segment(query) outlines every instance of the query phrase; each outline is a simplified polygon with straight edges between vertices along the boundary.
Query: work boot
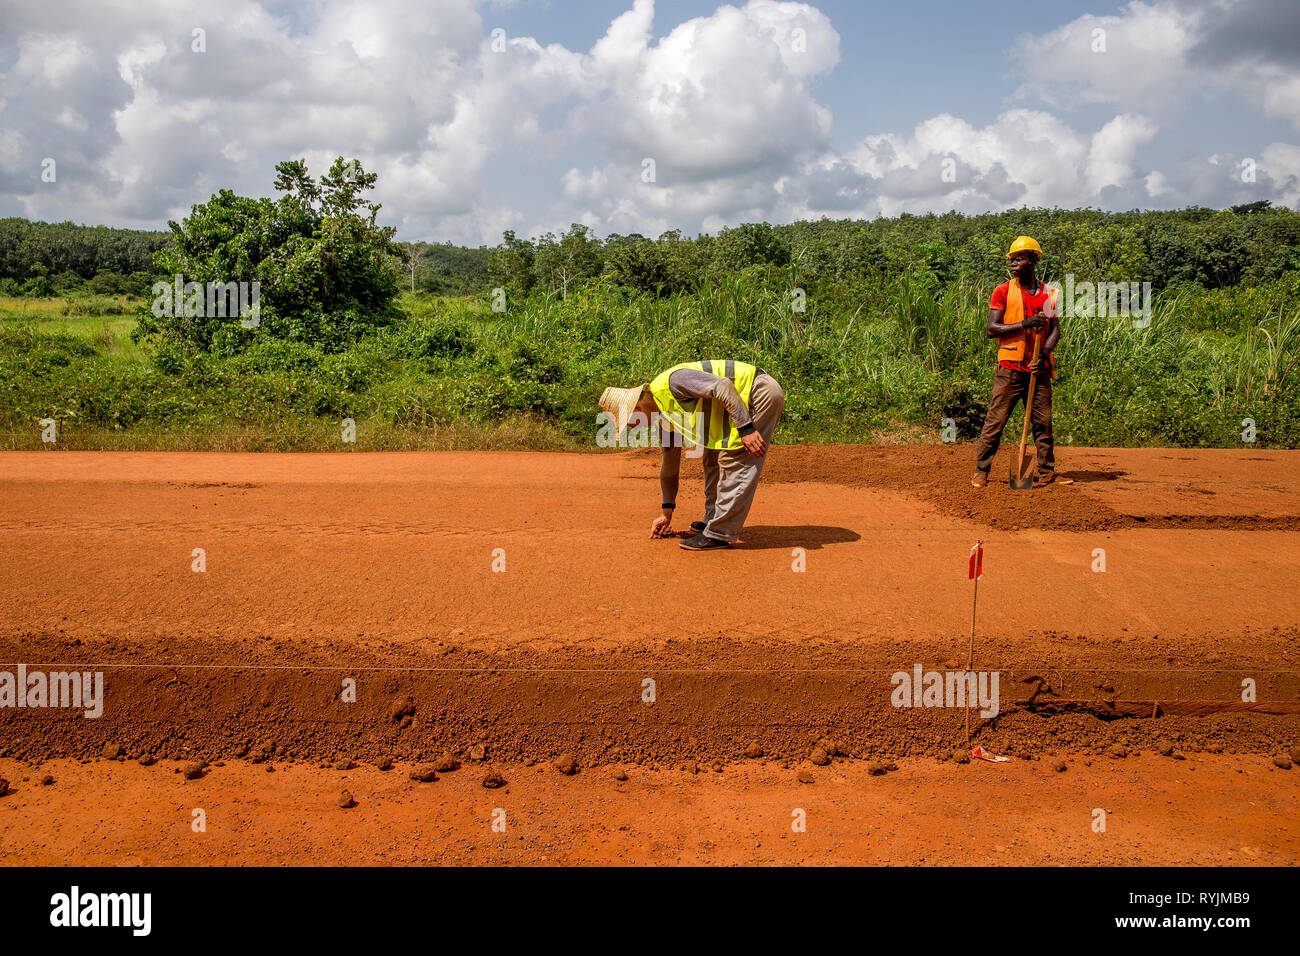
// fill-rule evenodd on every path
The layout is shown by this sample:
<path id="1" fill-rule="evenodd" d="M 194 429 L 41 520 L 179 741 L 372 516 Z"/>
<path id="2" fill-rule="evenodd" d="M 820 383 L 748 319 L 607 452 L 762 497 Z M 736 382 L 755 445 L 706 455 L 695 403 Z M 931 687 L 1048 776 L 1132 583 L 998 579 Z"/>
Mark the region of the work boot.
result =
<path id="1" fill-rule="evenodd" d="M 1074 479 L 1062 476 L 1058 476 L 1055 471 L 1040 471 L 1037 473 L 1036 484 L 1039 488 L 1051 484 L 1069 485 L 1074 483 Z"/>
<path id="2" fill-rule="evenodd" d="M 700 551 L 731 548 L 730 543 L 724 540 L 710 537 L 701 533 L 693 537 L 681 541 L 680 547 L 684 549 Z"/>
<path id="3" fill-rule="evenodd" d="M 973 473 L 970 482 L 972 487 L 977 488 L 983 488 L 987 485 L 988 479 L 988 473 L 977 468 Z"/>

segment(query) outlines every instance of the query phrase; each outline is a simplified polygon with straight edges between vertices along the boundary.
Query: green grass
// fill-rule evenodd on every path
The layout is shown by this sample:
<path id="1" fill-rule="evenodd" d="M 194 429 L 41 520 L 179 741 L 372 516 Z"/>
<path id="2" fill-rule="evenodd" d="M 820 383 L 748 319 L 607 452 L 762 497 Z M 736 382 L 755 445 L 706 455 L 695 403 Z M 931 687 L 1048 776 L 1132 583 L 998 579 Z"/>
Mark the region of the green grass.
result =
<path id="1" fill-rule="evenodd" d="M 733 357 L 755 362 L 776 376 L 788 393 L 779 441 L 938 441 L 943 419 L 954 418 L 963 439 L 974 437 L 982 420 L 994 368 L 995 346 L 983 334 L 990 288 L 961 278 L 941 285 L 928 274 L 875 283 L 839 284 L 781 270 L 754 270 L 707 284 L 696 294 L 658 298 L 637 296 L 597 283 L 564 299 L 551 294 L 513 303 L 505 314 L 493 313 L 486 297 L 439 298 L 417 293 L 399 301 L 403 319 L 332 355 L 300 343 L 265 340 L 229 359 L 130 340 L 133 318 L 107 310 L 138 307 L 140 303 L 0 299 L 0 448 L 40 448 L 39 419 L 58 418 L 62 448 L 261 450 L 365 450 L 431 448 L 593 448 L 597 397 L 606 384 L 635 384 L 678 362 L 704 357 Z M 1254 418 L 1260 447 L 1300 446 L 1300 311 L 1295 304 L 1295 273 L 1274 284 L 1208 293 L 1188 286 L 1159 300 L 1150 328 L 1135 329 L 1126 320 L 1067 318 L 1058 355 L 1062 370 L 1055 392 L 1056 435 L 1061 444 L 1240 447 L 1241 419 Z M 355 446 L 339 440 L 344 416 L 358 423 Z M 790 290 L 806 289 L 806 312 L 790 309 Z"/>
<path id="2" fill-rule="evenodd" d="M 92 341 L 99 351 L 146 360 L 149 356 L 129 337 L 136 324 L 134 314 L 142 300 L 124 296 L 64 297 L 34 299 L 0 296 L 0 330 L 24 325 L 41 334 L 65 334 Z"/>

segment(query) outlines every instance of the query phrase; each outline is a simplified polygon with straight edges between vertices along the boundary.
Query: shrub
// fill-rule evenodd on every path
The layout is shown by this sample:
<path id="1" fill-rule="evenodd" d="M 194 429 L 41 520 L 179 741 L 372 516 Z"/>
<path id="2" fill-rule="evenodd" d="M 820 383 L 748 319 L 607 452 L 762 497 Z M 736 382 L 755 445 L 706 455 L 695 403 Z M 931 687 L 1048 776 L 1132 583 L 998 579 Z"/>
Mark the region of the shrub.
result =
<path id="1" fill-rule="evenodd" d="M 400 279 L 393 229 L 375 225 L 380 206 L 360 197 L 363 190 L 372 189 L 377 176 L 339 157 L 319 183 L 310 177 L 302 160 L 278 163 L 276 188 L 285 194 L 277 200 L 245 198 L 224 189 L 204 204 L 194 206 L 182 224 L 170 223 L 175 243 L 155 254 L 156 269 L 169 279 L 179 275 L 185 283 L 259 283 L 259 325 L 255 331 L 228 317 L 207 314 L 206 306 L 187 316 L 182 303 L 172 302 L 172 286 L 166 281 L 154 288 L 157 309 L 146 307 L 140 313 L 140 332 L 228 355 L 241 351 L 263 336 L 315 344 L 327 351 L 338 351 L 373 328 L 391 323 L 397 317 L 393 305 Z"/>

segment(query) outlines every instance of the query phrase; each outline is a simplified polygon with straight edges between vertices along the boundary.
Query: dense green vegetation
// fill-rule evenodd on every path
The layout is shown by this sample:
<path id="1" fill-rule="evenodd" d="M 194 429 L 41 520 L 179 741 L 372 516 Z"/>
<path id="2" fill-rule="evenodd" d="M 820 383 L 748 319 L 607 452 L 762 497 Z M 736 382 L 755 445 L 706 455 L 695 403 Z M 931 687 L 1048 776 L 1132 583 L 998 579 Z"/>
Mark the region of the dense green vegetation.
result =
<path id="1" fill-rule="evenodd" d="M 636 297 L 608 285 L 590 286 L 568 296 L 535 297 L 498 315 L 484 299 L 404 295 L 397 303 L 402 319 L 370 332 L 340 351 L 267 337 L 230 356 L 168 344 L 136 346 L 129 337 L 129 320 L 108 315 L 57 319 L 0 299 L 0 424 L 7 447 L 37 447 L 37 419 L 58 417 L 64 444 L 77 447 L 339 448 L 339 421 L 357 419 L 357 448 L 592 445 L 596 399 L 603 384 L 632 384 L 687 356 L 743 356 L 774 372 L 789 394 L 781 441 L 935 441 L 947 416 L 970 438 L 981 421 L 993 369 L 993 349 L 982 333 L 988 285 L 906 279 L 810 293 L 802 315 L 788 308 L 787 273 L 777 271 L 710 282 L 693 294 Z M 1056 398 L 1057 433 L 1062 443 L 1239 446 L 1242 419 L 1254 418 L 1262 446 L 1300 445 L 1300 313 L 1295 304 L 1300 285 L 1294 272 L 1286 279 L 1239 289 L 1180 292 L 1159 301 L 1148 329 L 1111 318 L 1067 320 Z"/>
<path id="2" fill-rule="evenodd" d="M 98 295 L 117 295 L 140 292 L 148 286 L 153 268 L 153 254 L 170 242 L 166 233 L 26 221 L 19 218 L 0 219 L 0 295 L 12 296 L 47 297 L 55 294 L 86 293 Z"/>
<path id="3" fill-rule="evenodd" d="M 376 182 L 355 160 L 346 163 L 340 156 L 318 183 L 300 160 L 277 164 L 276 189 L 284 194 L 276 200 L 244 198 L 224 189 L 207 203 L 193 207 L 184 223 L 169 223 L 175 241 L 155 254 L 156 269 L 165 279 L 149 309 L 141 310 L 138 338 L 151 338 L 165 345 L 233 355 L 266 338 L 312 343 L 330 351 L 339 351 L 369 331 L 392 323 L 398 317 L 391 306 L 401 283 L 392 228 L 376 225 L 379 206 L 362 197 Z M 239 295 L 258 310 L 256 321 L 230 321 L 227 301 L 218 313 L 216 296 L 171 294 L 174 276 L 198 284 L 248 283 Z"/>
<path id="4" fill-rule="evenodd" d="M 280 199 L 246 199 L 222 192 L 162 238 L 146 278 L 179 272 L 198 281 L 250 275 L 262 279 L 267 308 L 259 328 L 247 331 L 228 321 L 157 321 L 147 300 L 92 289 L 93 275 L 50 299 L 26 286 L 37 273 L 9 274 L 0 307 L 0 438 L 6 447 L 40 447 L 38 419 L 60 420 L 60 447 L 340 449 L 340 420 L 355 418 L 357 448 L 472 447 L 592 447 L 597 398 L 605 384 L 636 384 L 675 362 L 701 357 L 742 357 L 771 371 L 787 389 L 788 405 L 778 441 L 937 441 L 946 417 L 969 439 L 981 422 L 993 371 L 994 345 L 982 334 L 990 292 L 1005 276 L 1004 248 L 1020 232 L 1036 236 L 1048 252 L 1041 271 L 1050 280 L 1151 282 L 1157 292 L 1150 326 L 1138 329 L 1126 317 L 1066 317 L 1055 403 L 1058 442 L 1076 444 L 1241 446 L 1242 419 L 1253 419 L 1261 446 L 1300 447 L 1300 215 L 1261 204 L 1225 210 L 1107 214 L 1091 210 L 1023 210 L 988 216 L 926 216 L 872 221 L 745 225 L 714 236 L 595 237 L 583 226 L 532 241 L 507 233 L 496 250 L 396 245 L 339 167 L 315 185 L 298 166 L 282 163 Z"/>
<path id="5" fill-rule="evenodd" d="M 1032 234 L 1046 250 L 1041 270 L 1049 279 L 1069 273 L 1087 281 L 1150 281 L 1155 289 L 1187 284 L 1216 288 L 1272 279 L 1300 268 L 1300 215 L 1262 202 L 1220 211 L 1198 208 L 1166 212 L 1105 213 L 1094 210 L 1021 210 L 970 217 L 954 213 L 869 221 L 825 220 L 784 225 L 750 224 L 689 240 L 672 231 L 652 241 L 640 236 L 611 236 L 599 243 L 580 223 L 558 237 L 549 234 L 531 243 L 508 232 L 492 254 L 491 275 L 495 283 L 520 296 L 540 288 L 565 294 L 568 285 L 603 277 L 612 284 L 659 296 L 697 289 L 707 280 L 715 280 L 755 266 L 791 266 L 802 276 L 845 282 L 927 275 L 944 283 L 963 277 L 994 283 L 1005 280 L 1005 251 L 1016 234 Z"/>
<path id="6" fill-rule="evenodd" d="M 703 279 L 728 275 L 755 265 L 795 265 L 802 273 L 846 281 L 928 272 L 943 282 L 962 276 L 1001 282 L 1004 252 L 1012 237 L 1023 232 L 1036 236 L 1047 252 L 1042 268 L 1049 277 L 1073 273 L 1082 279 L 1151 281 L 1156 290 L 1183 283 L 1218 288 L 1271 279 L 1300 268 L 1300 214 L 1262 202 L 1221 210 L 1204 209 L 1110 213 L 1093 210 L 1020 210 L 971 217 L 954 213 L 869 221 L 827 220 L 780 225 L 748 224 L 691 239 L 674 230 L 652 241 L 640 235 L 597 237 L 580 223 L 561 234 L 523 240 L 509 231 L 494 250 L 425 243 L 399 244 L 404 289 L 462 296 L 504 287 L 516 297 L 536 290 L 561 291 L 603 276 L 612 284 L 659 295 L 695 289 Z M 0 219 L 0 295 L 18 296 L 29 281 L 43 277 L 49 282 L 29 291 L 34 297 L 88 291 L 99 294 L 143 293 L 154 269 L 153 253 L 172 244 L 172 234 L 12 220 Z"/>

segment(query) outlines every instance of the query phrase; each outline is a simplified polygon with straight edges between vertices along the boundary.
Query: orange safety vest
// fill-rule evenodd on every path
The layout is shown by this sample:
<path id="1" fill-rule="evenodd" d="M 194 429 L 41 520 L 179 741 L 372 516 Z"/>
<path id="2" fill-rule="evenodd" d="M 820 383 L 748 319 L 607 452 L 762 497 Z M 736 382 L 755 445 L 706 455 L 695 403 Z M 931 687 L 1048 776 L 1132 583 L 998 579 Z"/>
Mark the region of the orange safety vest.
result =
<path id="1" fill-rule="evenodd" d="M 1024 364 L 1032 359 L 1032 350 L 1035 333 L 1027 332 L 1022 335 L 1009 337 L 1000 341 L 998 353 L 998 362 L 1009 361 Z M 1018 279 L 1012 277 L 1009 282 L 1006 307 L 1003 320 L 1004 325 L 1020 324 L 1025 319 L 1023 295 Z M 1043 308 L 1043 315 L 1049 317 L 1049 324 L 1039 334 L 1046 335 L 1050 327 L 1050 319 L 1058 317 L 1057 300 L 1057 290 L 1049 286 L 1044 286 L 1049 294 Z M 1050 356 L 1052 379 L 1056 374 L 1054 356 Z"/>

